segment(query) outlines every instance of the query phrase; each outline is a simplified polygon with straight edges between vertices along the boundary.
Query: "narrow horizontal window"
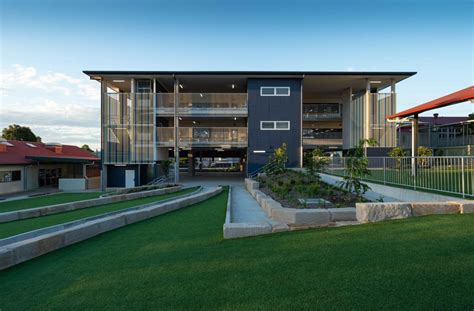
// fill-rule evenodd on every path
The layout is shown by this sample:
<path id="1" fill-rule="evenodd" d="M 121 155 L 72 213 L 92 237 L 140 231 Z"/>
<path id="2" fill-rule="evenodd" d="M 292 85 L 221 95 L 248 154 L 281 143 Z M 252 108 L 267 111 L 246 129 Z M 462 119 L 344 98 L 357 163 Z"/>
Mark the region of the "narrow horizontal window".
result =
<path id="1" fill-rule="evenodd" d="M 290 121 L 261 121 L 260 125 L 260 129 L 263 130 L 289 130 L 290 128 Z"/>
<path id="2" fill-rule="evenodd" d="M 261 87 L 260 90 L 260 95 L 263 96 L 290 96 L 290 87 Z"/>
<path id="3" fill-rule="evenodd" d="M 290 128 L 290 122 L 288 121 L 280 121 L 276 122 L 276 129 L 281 130 L 289 130 Z"/>

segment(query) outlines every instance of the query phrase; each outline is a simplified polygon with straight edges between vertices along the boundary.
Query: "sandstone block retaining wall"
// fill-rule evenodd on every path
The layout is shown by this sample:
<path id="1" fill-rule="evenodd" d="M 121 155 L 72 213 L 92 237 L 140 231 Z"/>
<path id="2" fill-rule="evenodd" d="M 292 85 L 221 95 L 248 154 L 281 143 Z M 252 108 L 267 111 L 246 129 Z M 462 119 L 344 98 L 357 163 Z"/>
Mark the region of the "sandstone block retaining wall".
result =
<path id="1" fill-rule="evenodd" d="M 464 214 L 469 213 L 474 213 L 474 203 L 464 202 L 453 202 L 401 202 L 379 203 L 356 203 L 356 210 L 357 220 L 362 223 L 382 221 L 382 220 L 408 218 L 408 217 L 429 215 L 438 214 L 456 214 L 460 213 Z"/>
<path id="2" fill-rule="evenodd" d="M 266 194 L 259 190 L 259 183 L 251 179 L 245 179 L 245 186 L 247 190 L 256 200 L 260 206 L 271 219 L 275 221 L 282 222 L 294 227 L 301 226 L 327 226 L 338 221 L 356 221 L 356 208 L 340 208 L 318 209 L 302 209 L 286 208 Z"/>

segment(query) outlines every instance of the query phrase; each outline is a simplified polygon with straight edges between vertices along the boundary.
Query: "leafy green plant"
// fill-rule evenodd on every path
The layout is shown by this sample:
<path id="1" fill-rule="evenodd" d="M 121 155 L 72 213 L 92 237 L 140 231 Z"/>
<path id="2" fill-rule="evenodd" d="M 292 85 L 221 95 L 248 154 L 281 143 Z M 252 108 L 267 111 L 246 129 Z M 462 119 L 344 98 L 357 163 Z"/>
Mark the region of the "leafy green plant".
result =
<path id="1" fill-rule="evenodd" d="M 341 188 L 350 192 L 354 192 L 359 198 L 366 192 L 371 188 L 368 185 L 362 182 L 361 183 L 361 179 L 371 174 L 368 168 L 368 159 L 365 154 L 364 147 L 367 146 L 375 146 L 377 142 L 373 139 L 364 139 L 359 141 L 359 145 L 353 150 L 349 153 L 349 157 L 346 162 L 346 170 L 347 174 L 343 178 L 343 180 L 338 183 Z"/>
<path id="2" fill-rule="evenodd" d="M 427 157 L 425 158 L 419 158 L 418 161 L 418 165 L 422 167 L 423 167 L 427 166 L 428 162 L 428 157 L 431 157 L 433 154 L 433 150 L 427 147 L 421 146 L 419 146 L 417 150 L 417 153 L 419 157 Z"/>
<path id="3" fill-rule="evenodd" d="M 408 156 L 407 155 L 403 148 L 399 147 L 396 147 L 389 151 L 388 155 L 396 160 L 396 168 L 399 169 L 401 168 L 402 158 L 406 156 Z"/>
<path id="4" fill-rule="evenodd" d="M 284 172 L 285 170 L 286 163 L 288 160 L 287 151 L 287 147 L 286 143 L 283 143 L 282 145 L 274 150 L 273 161 L 274 159 L 276 166 L 276 170 L 274 170 L 278 173 Z"/>
<path id="5" fill-rule="evenodd" d="M 322 150 L 318 148 L 316 148 L 310 152 L 305 153 L 305 166 L 307 170 L 309 175 L 315 175 L 316 172 L 320 172 L 324 170 L 324 169 L 329 163 L 329 158 L 325 156 Z"/>
<path id="6" fill-rule="evenodd" d="M 172 162 L 169 160 L 163 160 L 161 161 L 160 162 L 160 166 L 164 176 L 167 178 L 169 177 L 170 167 Z"/>

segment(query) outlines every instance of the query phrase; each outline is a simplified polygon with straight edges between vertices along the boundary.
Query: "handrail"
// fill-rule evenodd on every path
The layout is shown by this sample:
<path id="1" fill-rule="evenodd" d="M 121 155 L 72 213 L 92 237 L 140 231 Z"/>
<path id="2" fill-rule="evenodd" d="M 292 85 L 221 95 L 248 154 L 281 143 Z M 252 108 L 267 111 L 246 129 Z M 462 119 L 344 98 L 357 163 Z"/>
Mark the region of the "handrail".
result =
<path id="1" fill-rule="evenodd" d="M 251 173 L 248 174 L 248 178 L 255 179 L 253 178 L 258 177 L 259 174 L 264 173 L 270 173 L 270 174 L 276 171 L 276 170 L 279 166 L 274 159 L 272 161 L 268 163 L 256 170 Z"/>

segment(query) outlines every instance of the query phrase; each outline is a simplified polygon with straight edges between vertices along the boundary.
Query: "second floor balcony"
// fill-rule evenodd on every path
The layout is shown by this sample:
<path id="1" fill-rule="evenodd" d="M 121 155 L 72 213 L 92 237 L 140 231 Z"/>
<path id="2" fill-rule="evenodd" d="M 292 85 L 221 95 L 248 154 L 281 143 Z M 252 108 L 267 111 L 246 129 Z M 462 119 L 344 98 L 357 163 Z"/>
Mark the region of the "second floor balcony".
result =
<path id="1" fill-rule="evenodd" d="M 338 120 L 342 118 L 341 110 L 341 106 L 336 103 L 332 103 L 328 104 L 303 104 L 303 120 L 306 121 L 331 120 Z"/>
<path id="2" fill-rule="evenodd" d="M 177 95 L 178 107 L 177 111 L 180 116 L 199 116 L 203 115 L 220 116 L 239 116 L 243 117 L 247 116 L 248 111 L 247 106 L 247 93 L 180 93 Z M 175 97 L 173 93 L 158 93 L 156 96 L 156 100 L 157 114 L 164 116 L 174 116 Z"/>
<path id="3" fill-rule="evenodd" d="M 176 95 L 173 93 L 107 93 L 106 100 L 106 107 L 103 108 L 108 110 L 110 106 L 114 107 L 122 106 L 126 109 L 134 111 L 134 113 L 148 113 L 154 110 L 158 116 L 170 117 L 175 115 L 175 100 L 178 101 L 177 110 L 178 115 L 183 116 L 193 116 L 246 117 L 248 113 L 247 104 L 247 93 L 180 93 Z"/>
<path id="4" fill-rule="evenodd" d="M 179 127 L 179 139 L 178 143 L 179 147 L 247 147 L 247 127 Z M 174 127 L 157 127 L 157 146 L 162 147 L 174 147 Z"/>

